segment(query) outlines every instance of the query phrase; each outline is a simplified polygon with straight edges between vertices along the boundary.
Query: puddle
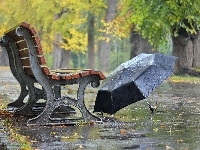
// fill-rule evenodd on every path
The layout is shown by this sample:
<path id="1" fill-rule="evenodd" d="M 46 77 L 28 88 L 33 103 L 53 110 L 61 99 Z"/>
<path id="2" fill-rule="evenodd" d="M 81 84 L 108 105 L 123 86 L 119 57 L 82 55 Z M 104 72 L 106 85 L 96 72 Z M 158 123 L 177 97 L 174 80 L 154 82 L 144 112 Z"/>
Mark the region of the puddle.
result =
<path id="1" fill-rule="evenodd" d="M 85 150 L 83 149 L 92 150 L 127 150 L 131 149 L 146 150 L 181 149 L 183 150 L 188 149 L 197 150 L 200 146 L 200 103 L 199 99 L 200 95 L 200 84 L 178 83 L 168 83 L 166 82 L 161 85 L 149 96 L 147 100 L 150 104 L 155 105 L 157 101 L 158 110 L 155 114 L 151 114 L 145 100 L 132 104 L 116 113 L 115 118 L 123 123 L 105 123 L 103 124 L 72 126 L 34 127 L 19 126 L 17 132 L 22 135 L 29 137 L 33 149 L 46 150 Z M 8 95 L 9 99 L 15 99 L 17 94 L 19 93 L 17 85 L 15 82 L 5 83 L 0 85 L 0 94 L 4 95 L 7 93 L 12 93 Z M 12 83 L 16 87 L 16 91 L 13 91 L 12 88 L 5 88 L 5 86 L 10 87 Z M 94 92 L 90 91 L 89 96 Z M 94 102 L 94 95 L 92 98 Z"/>

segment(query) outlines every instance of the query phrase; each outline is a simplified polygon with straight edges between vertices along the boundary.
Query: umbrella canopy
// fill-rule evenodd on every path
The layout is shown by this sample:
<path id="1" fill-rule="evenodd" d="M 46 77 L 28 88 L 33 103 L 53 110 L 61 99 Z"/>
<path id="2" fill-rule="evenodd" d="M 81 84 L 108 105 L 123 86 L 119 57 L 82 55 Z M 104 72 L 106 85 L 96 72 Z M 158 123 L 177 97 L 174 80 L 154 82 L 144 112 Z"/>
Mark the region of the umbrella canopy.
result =
<path id="1" fill-rule="evenodd" d="M 153 54 L 147 54 L 143 53 L 126 62 L 117 67 L 103 82 L 101 89 L 98 91 L 96 99 L 94 108 L 94 112 L 103 112 L 111 114 L 115 113 L 126 106 L 148 97 L 148 96 L 157 86 L 161 84 L 162 81 L 166 79 L 173 74 L 174 66 L 176 58 L 177 57 L 165 55 L 157 53 Z"/>

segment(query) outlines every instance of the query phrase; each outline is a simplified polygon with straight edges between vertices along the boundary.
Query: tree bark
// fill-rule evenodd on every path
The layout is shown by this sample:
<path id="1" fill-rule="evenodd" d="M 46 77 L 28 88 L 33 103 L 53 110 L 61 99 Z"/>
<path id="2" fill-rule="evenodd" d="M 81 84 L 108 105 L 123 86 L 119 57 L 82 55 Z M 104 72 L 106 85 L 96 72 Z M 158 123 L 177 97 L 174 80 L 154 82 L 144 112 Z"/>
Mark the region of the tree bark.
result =
<path id="1" fill-rule="evenodd" d="M 196 68 L 200 68 L 200 41 L 199 37 L 200 39 L 199 34 L 199 30 L 196 35 L 191 35 L 191 39 L 193 44 L 193 58 L 192 67 Z"/>
<path id="2" fill-rule="evenodd" d="M 193 67 L 195 68 L 199 68 L 200 66 L 200 56 L 199 31 L 196 27 L 196 30 L 197 34 L 193 34 L 189 33 L 188 32 L 185 28 L 179 28 L 178 32 L 178 36 L 172 38 L 173 46 L 172 54 L 175 56 L 179 57 L 178 58 L 175 65 L 175 71 L 174 69 L 175 74 L 182 74 L 182 75 L 186 74 L 191 75 L 200 76 L 200 74 L 199 72 L 194 70 Z M 190 28 L 191 25 L 189 24 L 187 20 L 184 20 L 185 25 L 186 25 Z M 195 24 L 194 26 L 196 26 Z"/>
<path id="3" fill-rule="evenodd" d="M 69 68 L 69 64 L 71 51 L 62 49 L 60 46 L 60 42 L 62 39 L 61 35 L 57 34 L 56 37 L 56 39 L 53 44 L 53 69 L 64 68 Z"/>
<path id="4" fill-rule="evenodd" d="M 193 57 L 193 44 L 189 36 L 186 36 L 180 35 L 176 37 L 174 37 L 172 38 L 173 46 L 172 55 L 177 56 L 178 58 L 175 64 L 175 68 L 174 71 L 177 75 L 177 73 L 181 73 L 185 70 L 187 70 L 191 69 L 192 65 Z"/>
<path id="5" fill-rule="evenodd" d="M 110 69 L 110 51 L 111 47 L 110 42 L 106 41 L 107 40 L 102 40 L 101 43 L 100 50 L 99 55 L 100 53 L 99 60 L 100 70 L 106 72 L 108 72 Z M 108 6 L 106 13 L 105 22 L 107 23 L 113 20 L 115 16 L 115 14 L 117 7 L 117 0 L 108 0 L 107 6 Z M 111 37 L 111 35 L 109 34 L 103 33 L 103 37 L 106 38 L 110 39 Z"/>
<path id="6" fill-rule="evenodd" d="M 154 53 L 158 51 L 154 51 L 153 52 L 152 47 L 148 41 L 147 39 L 142 38 L 142 36 L 141 35 L 137 33 L 132 29 L 130 32 L 130 37 L 131 51 L 130 58 L 132 58 L 142 53 Z"/>
<path id="7" fill-rule="evenodd" d="M 87 29 L 88 33 L 88 59 L 87 63 L 88 61 L 87 67 L 91 69 L 94 69 L 95 60 L 94 49 L 94 15 L 89 12 L 88 15 L 88 31 Z"/>
<path id="8" fill-rule="evenodd" d="M 187 33 L 185 29 L 181 28 L 178 33 L 178 36 L 172 38 L 173 44 L 173 49 L 172 53 L 173 55 L 178 57 L 178 58 L 175 65 L 175 71 L 174 69 L 175 74 L 186 74 L 198 76 L 200 75 L 200 73 L 197 72 L 193 69 L 191 68 L 200 68 L 200 50 L 199 35 L 199 31 L 197 31 L 197 34 L 191 34 Z"/>

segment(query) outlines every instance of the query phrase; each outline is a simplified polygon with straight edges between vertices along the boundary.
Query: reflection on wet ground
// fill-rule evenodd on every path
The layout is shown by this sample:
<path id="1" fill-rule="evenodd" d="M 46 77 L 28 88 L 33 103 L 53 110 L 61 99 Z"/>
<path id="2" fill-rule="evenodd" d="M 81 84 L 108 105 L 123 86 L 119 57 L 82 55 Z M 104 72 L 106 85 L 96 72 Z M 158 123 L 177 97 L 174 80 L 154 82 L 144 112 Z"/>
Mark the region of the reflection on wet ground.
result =
<path id="1" fill-rule="evenodd" d="M 200 94 L 200 84 L 178 83 L 171 83 L 165 82 L 150 95 L 147 101 L 153 105 L 157 103 L 158 109 L 156 113 L 152 114 L 150 112 L 146 100 L 140 101 L 125 108 L 116 113 L 115 116 L 120 123 L 115 122 L 90 125 L 62 126 L 50 126 L 43 127 L 39 126 L 35 127 L 19 126 L 18 134 L 29 136 L 32 143 L 32 149 L 49 150 L 80 150 L 84 149 L 91 150 L 97 149 L 98 150 L 121 150 L 136 149 L 147 150 L 180 149 L 184 150 L 189 149 L 195 150 L 199 149 L 200 145 L 200 100 L 199 102 Z M 17 83 L 12 81 L 8 82 L 6 81 L 0 85 L 0 94 L 4 95 L 9 93 L 8 98 L 13 99 L 17 97 L 19 87 L 18 87 Z"/>

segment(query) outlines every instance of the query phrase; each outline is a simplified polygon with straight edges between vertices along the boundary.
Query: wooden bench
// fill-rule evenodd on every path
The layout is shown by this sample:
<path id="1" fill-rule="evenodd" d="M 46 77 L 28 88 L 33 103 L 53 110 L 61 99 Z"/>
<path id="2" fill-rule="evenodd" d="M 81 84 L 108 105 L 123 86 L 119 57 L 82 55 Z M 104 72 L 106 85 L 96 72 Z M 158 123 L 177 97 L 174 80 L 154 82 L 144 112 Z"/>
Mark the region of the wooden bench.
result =
<path id="1" fill-rule="evenodd" d="M 74 106 L 79 109 L 85 122 L 92 121 L 97 121 L 100 119 L 89 112 L 85 106 L 84 97 L 84 92 L 87 86 L 87 85 L 91 83 L 92 87 L 96 87 L 100 85 L 100 80 L 104 80 L 105 76 L 99 71 L 88 69 L 83 70 L 65 69 L 55 72 L 50 71 L 46 64 L 45 57 L 44 59 L 42 48 L 39 37 L 37 34 L 36 30 L 27 23 L 24 22 L 19 25 L 13 28 L 4 34 L 0 41 L 0 44 L 8 53 L 11 71 L 19 83 L 21 87 L 21 91 L 20 95 L 14 103 L 9 104 L 9 106 L 19 106 L 19 109 L 15 110 L 15 114 L 20 114 L 25 115 L 33 111 L 33 107 L 39 99 L 46 99 L 45 107 L 42 112 L 35 117 L 28 120 L 27 125 L 42 125 L 65 124 L 70 124 L 74 122 L 74 119 L 62 118 L 52 119 L 51 115 L 54 110 L 60 106 Z M 61 93 L 61 86 L 70 85 L 73 84 L 79 84 L 77 91 L 77 98 L 75 99 L 70 97 L 66 95 L 62 96 Z M 23 100 L 28 94 L 28 102 L 24 104 Z M 39 83 L 42 87 L 41 89 L 35 86 L 35 83 Z"/>

